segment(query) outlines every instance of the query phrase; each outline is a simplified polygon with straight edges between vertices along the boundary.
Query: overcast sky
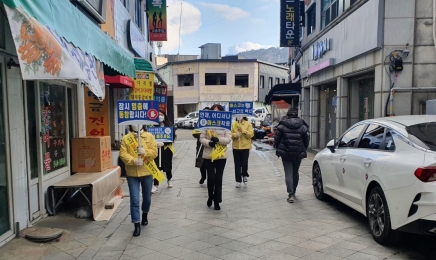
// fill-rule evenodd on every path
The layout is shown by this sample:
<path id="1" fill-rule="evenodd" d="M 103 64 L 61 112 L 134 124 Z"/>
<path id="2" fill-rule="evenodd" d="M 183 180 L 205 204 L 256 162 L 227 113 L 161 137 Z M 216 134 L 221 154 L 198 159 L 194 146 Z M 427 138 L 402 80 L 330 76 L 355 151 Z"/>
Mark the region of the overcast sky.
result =
<path id="1" fill-rule="evenodd" d="M 235 54 L 242 51 L 273 47 L 278 47 L 279 43 L 279 13 L 280 11 L 279 0 L 191 0 L 184 1 L 176 0 L 167 0 L 168 28 L 168 41 L 163 43 L 162 54 L 177 54 L 179 46 L 179 35 L 180 13 L 182 13 L 180 50 L 180 54 L 189 55 L 200 55 L 200 50 L 198 47 L 206 43 L 221 43 L 222 55 Z"/>

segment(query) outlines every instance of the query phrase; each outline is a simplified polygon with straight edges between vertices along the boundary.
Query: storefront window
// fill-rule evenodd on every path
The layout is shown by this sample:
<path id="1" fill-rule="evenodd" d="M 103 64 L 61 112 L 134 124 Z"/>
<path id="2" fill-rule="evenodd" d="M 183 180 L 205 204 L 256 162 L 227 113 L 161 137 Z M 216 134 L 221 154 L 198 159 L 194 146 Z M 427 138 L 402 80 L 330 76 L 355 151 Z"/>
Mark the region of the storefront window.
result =
<path id="1" fill-rule="evenodd" d="M 67 134 L 66 124 L 68 116 L 66 113 L 65 104 L 66 88 L 62 86 L 52 85 L 45 83 L 41 83 L 40 88 L 40 98 L 41 120 L 42 152 L 43 166 L 44 174 L 50 173 L 63 167 L 67 166 L 67 158 L 66 160 L 67 152 L 66 150 Z"/>
<path id="2" fill-rule="evenodd" d="M 38 148 L 37 139 L 38 135 L 37 128 L 37 123 L 35 99 L 35 81 L 27 81 L 26 85 L 27 91 L 27 116 L 28 120 L 27 122 L 28 130 L 27 135 L 28 133 L 29 151 L 30 167 L 30 171 L 31 179 L 35 179 L 38 178 Z"/>
<path id="3" fill-rule="evenodd" d="M 9 215 L 9 210 L 8 187 L 7 168 L 6 143 L 6 139 L 4 113 L 3 105 L 4 105 L 2 86 L 2 81 L 0 76 L 0 236 L 7 232 L 10 228 Z"/>

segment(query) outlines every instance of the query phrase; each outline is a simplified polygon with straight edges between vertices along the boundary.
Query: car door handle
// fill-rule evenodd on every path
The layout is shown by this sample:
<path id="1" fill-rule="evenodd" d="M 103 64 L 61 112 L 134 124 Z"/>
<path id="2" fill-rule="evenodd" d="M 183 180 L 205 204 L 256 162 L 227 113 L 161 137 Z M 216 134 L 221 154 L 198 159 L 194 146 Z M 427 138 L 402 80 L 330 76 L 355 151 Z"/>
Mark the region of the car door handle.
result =
<path id="1" fill-rule="evenodd" d="M 343 162 L 346 160 L 346 156 L 345 155 L 340 157 L 340 161 Z"/>
<path id="2" fill-rule="evenodd" d="M 372 159 L 365 159 L 364 161 L 364 165 L 367 167 L 371 165 L 373 161 Z"/>

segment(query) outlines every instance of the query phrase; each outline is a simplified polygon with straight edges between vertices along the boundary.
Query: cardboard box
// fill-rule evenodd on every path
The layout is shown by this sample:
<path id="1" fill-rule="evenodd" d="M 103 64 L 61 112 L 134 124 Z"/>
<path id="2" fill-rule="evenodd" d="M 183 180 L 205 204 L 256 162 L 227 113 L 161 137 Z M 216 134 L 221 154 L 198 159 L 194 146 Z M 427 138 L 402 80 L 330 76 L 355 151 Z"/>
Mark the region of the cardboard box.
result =
<path id="1" fill-rule="evenodd" d="M 111 155 L 111 140 L 110 136 L 97 136 L 93 137 L 89 137 L 75 138 L 72 141 L 72 171 L 77 173 L 78 172 L 101 172 L 106 170 L 110 168 L 112 164 Z"/>

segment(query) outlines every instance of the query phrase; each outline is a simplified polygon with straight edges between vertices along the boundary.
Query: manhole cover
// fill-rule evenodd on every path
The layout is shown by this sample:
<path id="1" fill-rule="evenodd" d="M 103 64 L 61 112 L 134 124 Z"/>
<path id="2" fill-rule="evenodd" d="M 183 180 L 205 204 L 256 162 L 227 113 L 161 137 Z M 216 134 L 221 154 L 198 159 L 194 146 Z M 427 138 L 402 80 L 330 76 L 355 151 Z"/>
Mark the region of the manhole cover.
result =
<path id="1" fill-rule="evenodd" d="M 62 236 L 63 230 L 55 228 L 35 228 L 30 231 L 30 232 L 26 234 L 26 238 L 32 241 L 37 242 L 48 242 L 57 239 L 61 236 Z"/>

